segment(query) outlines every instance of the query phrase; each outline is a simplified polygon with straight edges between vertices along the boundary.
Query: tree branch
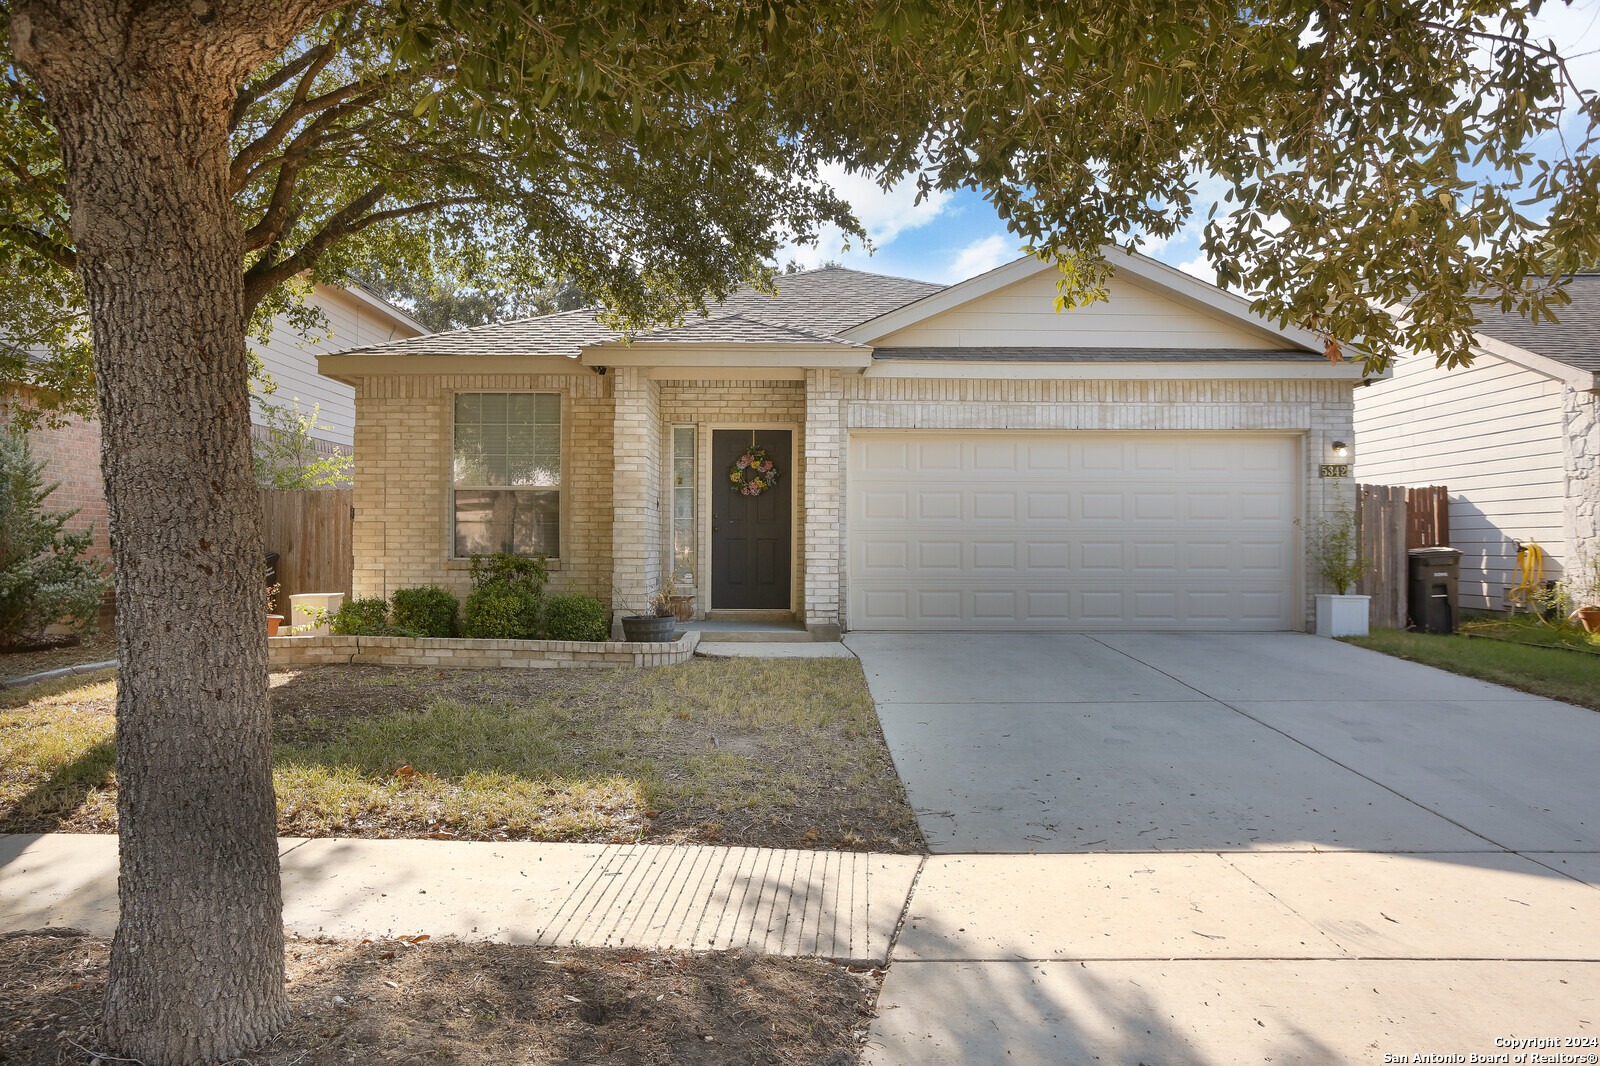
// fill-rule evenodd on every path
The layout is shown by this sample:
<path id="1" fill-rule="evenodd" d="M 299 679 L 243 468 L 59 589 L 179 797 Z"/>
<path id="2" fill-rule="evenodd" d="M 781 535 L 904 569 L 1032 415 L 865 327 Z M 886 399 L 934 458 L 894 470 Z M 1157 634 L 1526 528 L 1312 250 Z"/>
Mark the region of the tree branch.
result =
<path id="1" fill-rule="evenodd" d="M 0 232 L 26 245 L 38 254 L 48 259 L 64 269 L 71 270 L 76 269 L 77 261 L 74 251 L 27 227 L 11 224 L 0 224 Z"/>
<path id="2" fill-rule="evenodd" d="M 368 213 L 382 198 L 386 191 L 380 183 L 331 217 L 324 226 L 292 255 L 281 260 L 261 259 L 245 273 L 245 305 L 248 314 L 268 294 L 279 285 L 314 265 L 334 242 L 377 224 L 427 213 L 449 207 L 484 202 L 484 197 L 460 197 L 444 198 L 379 212 Z"/>

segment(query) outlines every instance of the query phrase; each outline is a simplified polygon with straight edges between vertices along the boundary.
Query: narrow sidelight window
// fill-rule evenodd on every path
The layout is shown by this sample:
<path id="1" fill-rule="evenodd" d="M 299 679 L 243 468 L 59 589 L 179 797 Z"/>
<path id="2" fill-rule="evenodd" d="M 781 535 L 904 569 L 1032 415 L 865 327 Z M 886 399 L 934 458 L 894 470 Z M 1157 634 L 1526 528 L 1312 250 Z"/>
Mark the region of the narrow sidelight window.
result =
<path id="1" fill-rule="evenodd" d="M 561 471 L 560 395 L 548 393 L 460 393 L 455 396 L 453 440 L 453 554 L 457 557 L 498 552 L 558 557 Z"/>
<path id="2" fill-rule="evenodd" d="M 671 530 L 672 534 L 672 577 L 675 584 L 682 586 L 693 586 L 695 579 L 695 543 L 696 475 L 695 450 L 696 432 L 693 426 L 673 427 Z"/>

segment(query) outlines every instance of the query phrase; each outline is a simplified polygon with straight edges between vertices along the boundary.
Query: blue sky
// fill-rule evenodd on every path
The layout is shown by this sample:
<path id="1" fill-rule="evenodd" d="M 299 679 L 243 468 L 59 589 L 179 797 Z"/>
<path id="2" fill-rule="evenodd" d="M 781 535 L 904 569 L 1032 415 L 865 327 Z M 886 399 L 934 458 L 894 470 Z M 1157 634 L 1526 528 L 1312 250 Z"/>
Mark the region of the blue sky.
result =
<path id="1" fill-rule="evenodd" d="M 839 233 L 827 234 L 816 247 L 789 248 L 779 257 L 782 263 L 792 257 L 809 267 L 833 259 L 855 269 L 952 284 L 1020 257 L 1020 242 L 1008 232 L 997 214 L 978 194 L 966 191 L 935 196 L 917 206 L 914 181 L 907 181 L 884 193 L 870 179 L 833 167 L 824 176 L 849 201 L 872 238 L 876 250 L 870 257 L 859 245 L 843 253 Z M 1600 0 L 1584 0 L 1568 5 L 1558 1 L 1548 4 L 1535 21 L 1537 39 L 1553 39 L 1566 57 L 1580 85 L 1600 89 Z M 1202 180 L 1197 210 L 1188 228 L 1165 244 L 1146 243 L 1143 250 L 1157 258 L 1209 280 L 1215 280 L 1200 250 L 1199 241 L 1210 202 L 1222 191 L 1221 182 Z"/>

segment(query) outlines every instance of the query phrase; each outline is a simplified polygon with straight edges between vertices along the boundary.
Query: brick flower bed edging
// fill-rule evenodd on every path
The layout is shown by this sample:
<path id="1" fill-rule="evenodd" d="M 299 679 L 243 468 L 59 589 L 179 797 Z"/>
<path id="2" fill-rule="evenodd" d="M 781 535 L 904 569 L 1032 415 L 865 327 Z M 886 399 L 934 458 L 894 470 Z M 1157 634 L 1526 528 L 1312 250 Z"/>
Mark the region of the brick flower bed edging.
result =
<path id="1" fill-rule="evenodd" d="M 338 663 L 394 666 L 464 668 L 557 668 L 628 665 L 642 667 L 677 664 L 691 659 L 700 640 L 700 631 L 686 630 L 675 641 L 649 643 L 616 641 L 492 640 L 460 638 L 424 638 L 341 636 L 282 636 L 269 638 L 269 664 L 274 667 Z"/>

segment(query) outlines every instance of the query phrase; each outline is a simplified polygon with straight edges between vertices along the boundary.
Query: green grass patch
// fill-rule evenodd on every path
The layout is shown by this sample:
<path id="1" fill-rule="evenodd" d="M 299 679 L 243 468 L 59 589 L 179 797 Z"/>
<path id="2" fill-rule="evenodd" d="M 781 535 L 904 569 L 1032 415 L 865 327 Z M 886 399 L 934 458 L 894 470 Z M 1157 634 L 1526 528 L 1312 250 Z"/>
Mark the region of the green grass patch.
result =
<path id="1" fill-rule="evenodd" d="M 1430 634 L 1374 628 L 1368 637 L 1343 638 L 1350 644 L 1527 692 L 1600 711 L 1600 657 L 1555 647 L 1540 647 L 1463 635 Z"/>
<path id="2" fill-rule="evenodd" d="M 701 661 L 649 670 L 511 670 L 466 672 L 318 666 L 274 675 L 274 776 L 283 835 L 433 836 L 469 839 L 721 841 L 772 846 L 812 844 L 913 851 L 918 845 L 915 822 L 887 753 L 859 664 L 854 660 L 733 660 Z M 105 831 L 115 827 L 115 781 L 111 771 L 115 681 L 77 679 L 15 694 L 0 723 L 0 831 Z"/>
<path id="3" fill-rule="evenodd" d="M 1535 615 L 1523 614 L 1514 615 L 1481 614 L 1467 616 L 1460 625 L 1460 633 L 1526 644 L 1564 648 L 1600 654 L 1600 633 L 1589 634 L 1579 626 L 1550 624 Z"/>

